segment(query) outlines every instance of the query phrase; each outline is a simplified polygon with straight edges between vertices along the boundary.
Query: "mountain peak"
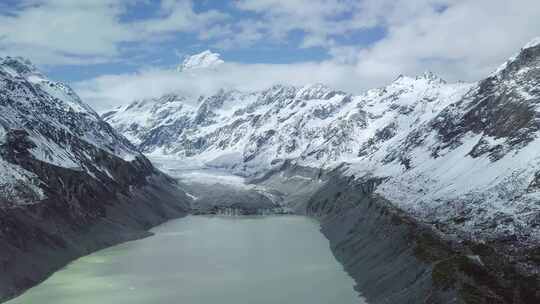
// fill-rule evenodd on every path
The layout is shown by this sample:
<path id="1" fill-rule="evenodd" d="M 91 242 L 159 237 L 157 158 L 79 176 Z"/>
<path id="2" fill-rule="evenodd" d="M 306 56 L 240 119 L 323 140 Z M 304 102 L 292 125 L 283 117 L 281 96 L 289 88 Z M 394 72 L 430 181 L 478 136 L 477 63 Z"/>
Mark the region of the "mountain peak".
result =
<path id="1" fill-rule="evenodd" d="M 443 84 L 447 82 L 436 74 L 430 71 L 425 71 L 424 73 L 416 75 L 415 77 L 406 76 L 402 74 L 395 78 L 392 84 L 408 84 L 421 80 L 423 80 L 429 83 L 439 83 Z"/>
<path id="2" fill-rule="evenodd" d="M 524 49 L 526 49 L 538 46 L 539 44 L 540 46 L 540 37 L 535 37 L 535 38 L 528 42 L 523 48 Z"/>
<path id="3" fill-rule="evenodd" d="M 182 64 L 179 65 L 177 69 L 180 72 L 189 70 L 206 69 L 210 68 L 213 69 L 225 62 L 221 59 L 221 54 L 212 52 L 210 50 L 206 50 L 200 53 L 188 56 L 183 60 Z"/>
<path id="4" fill-rule="evenodd" d="M 538 66 L 538 62 L 540 61 L 540 48 L 539 50 L 540 42 L 540 37 L 536 37 L 530 41 L 521 48 L 520 52 L 509 58 L 506 62 L 499 66 L 491 76 L 501 75 L 510 70 L 518 70 L 522 68 L 527 68 L 529 65 Z"/>
<path id="5" fill-rule="evenodd" d="M 419 80 L 420 79 L 425 79 L 425 80 L 438 82 L 445 83 L 446 81 L 433 72 L 428 70 L 423 73 L 416 76 L 415 79 Z"/>
<path id="6" fill-rule="evenodd" d="M 25 58 L 21 57 L 14 57 L 6 56 L 8 57 L 0 58 L 0 66 L 9 67 L 11 70 L 20 75 L 26 75 L 36 73 L 38 73 L 38 69 L 33 65 L 31 61 Z"/>

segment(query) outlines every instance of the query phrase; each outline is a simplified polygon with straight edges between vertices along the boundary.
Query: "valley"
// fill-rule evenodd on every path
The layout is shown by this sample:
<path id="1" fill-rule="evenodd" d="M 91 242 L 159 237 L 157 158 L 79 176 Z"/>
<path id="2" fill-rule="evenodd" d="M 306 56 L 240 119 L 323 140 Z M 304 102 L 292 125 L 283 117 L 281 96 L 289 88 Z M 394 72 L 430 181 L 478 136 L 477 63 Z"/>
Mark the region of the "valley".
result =
<path id="1" fill-rule="evenodd" d="M 318 298 L 324 303 L 337 299 L 344 303 L 494 303 L 531 304 L 540 302 L 540 203 L 540 155 L 540 39 L 530 42 L 492 74 L 474 83 L 449 83 L 429 72 L 414 77 L 400 76 L 388 85 L 355 95 L 318 84 L 300 86 L 276 85 L 261 91 L 222 90 L 199 97 L 179 90 L 155 98 L 136 100 L 100 115 L 82 101 L 68 85 L 50 80 L 27 59 L 10 57 L 0 59 L 0 281 L 0 300 L 15 303 L 41 303 L 44 296 L 54 301 L 84 291 L 85 285 L 98 292 L 87 300 L 131 296 L 148 301 L 136 279 L 118 278 L 96 282 L 95 275 L 117 265 L 150 285 L 178 278 L 170 283 L 191 286 L 181 295 L 198 298 L 202 303 L 215 301 L 218 294 L 233 293 L 225 301 L 237 301 L 240 290 L 254 282 L 246 278 L 235 286 L 215 286 L 203 296 L 196 279 L 218 285 L 210 278 L 217 269 L 204 267 L 199 257 L 221 260 L 225 276 L 244 275 L 261 284 L 266 275 L 301 276 L 287 287 L 290 300 Z M 210 64 L 220 57 L 204 51 L 176 73 L 196 73 L 208 65 L 214 72 L 227 63 Z M 178 268 L 164 269 L 162 278 L 151 266 L 156 257 L 148 257 L 145 248 L 155 249 L 166 265 L 179 258 Z M 163 292 L 164 284 L 149 296 L 167 304 L 175 295 Z M 275 281 L 267 287 L 275 290 L 263 298 L 271 303 L 282 300 Z M 321 283 L 321 294 L 302 292 Z M 319 280 L 337 280 L 338 284 L 322 284 Z M 306 270 L 318 272 L 309 281 Z M 181 281 L 185 269 L 191 280 Z M 260 265 L 257 255 L 266 256 Z M 165 239 L 177 236 L 170 244 Z M 240 253 L 253 252 L 248 258 Z"/>

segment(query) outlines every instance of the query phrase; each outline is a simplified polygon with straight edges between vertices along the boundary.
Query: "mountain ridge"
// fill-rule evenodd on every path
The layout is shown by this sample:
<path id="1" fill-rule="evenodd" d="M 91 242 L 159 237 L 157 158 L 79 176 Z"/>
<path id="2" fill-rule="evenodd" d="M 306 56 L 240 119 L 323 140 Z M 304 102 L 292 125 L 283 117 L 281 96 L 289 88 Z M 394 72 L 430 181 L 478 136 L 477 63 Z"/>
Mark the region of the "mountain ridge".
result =
<path id="1" fill-rule="evenodd" d="M 142 151 L 151 157 L 171 157 L 202 166 L 219 167 L 244 176 L 257 176 L 288 161 L 301 165 L 331 170 L 345 163 L 345 174 L 359 178 L 371 176 L 385 179 L 376 191 L 401 208 L 427 221 L 437 221 L 451 233 L 462 234 L 469 238 L 494 238 L 515 235 L 532 244 L 539 242 L 535 215 L 540 208 L 535 202 L 539 194 L 531 184 L 535 182 L 540 158 L 537 154 L 539 109 L 534 106 L 540 98 L 538 90 L 540 47 L 534 40 L 526 46 L 499 71 L 476 83 L 448 83 L 430 72 L 414 77 L 401 76 L 385 87 L 369 90 L 360 95 L 352 95 L 320 85 L 297 87 L 277 85 L 269 89 L 255 92 L 221 91 L 214 95 L 197 97 L 185 103 L 190 98 L 172 94 L 168 97 L 177 104 L 160 105 L 160 99 L 144 101 L 151 110 L 137 109 L 145 118 L 142 123 L 129 121 L 132 115 L 126 106 L 104 117 L 111 125 L 137 142 Z"/>
<path id="2" fill-rule="evenodd" d="M 66 264 L 76 258 L 102 248 L 149 235 L 147 229 L 168 219 L 185 215 L 189 210 L 189 199 L 173 179 L 158 171 L 138 149 L 103 120 L 66 85 L 49 79 L 40 72 L 27 59 L 7 57 L 0 59 L 0 248 L 0 301 L 6 300 L 35 285 Z"/>
<path id="3" fill-rule="evenodd" d="M 219 168 L 260 182 L 256 185 L 288 184 L 266 198 L 271 204 L 292 193 L 288 203 L 319 220 L 340 262 L 361 282 L 362 268 L 354 268 L 366 259 L 358 249 L 364 240 L 382 250 L 410 264 L 395 265 L 397 271 L 414 271 L 391 294 L 397 304 L 406 286 L 408 299 L 450 299 L 459 291 L 459 299 L 488 299 L 495 303 L 536 303 L 539 281 L 538 251 L 540 242 L 540 149 L 540 90 L 540 44 L 532 41 L 495 73 L 475 83 L 448 83 L 429 72 L 415 77 L 402 76 L 386 86 L 356 96 L 317 83 L 300 87 L 280 85 L 256 92 L 225 90 L 206 96 L 173 93 L 154 99 L 139 100 L 99 116 L 67 86 L 49 80 L 24 58 L 0 59 L 0 243 L 4 249 L 0 254 L 0 299 L 8 298 L 33 285 L 74 258 L 103 247 L 144 236 L 148 227 L 189 212 L 194 198 L 177 187 L 177 182 L 157 170 L 145 156 L 174 160 L 165 165 Z M 386 294 L 377 289 L 380 280 L 374 285 L 363 282 L 372 296 L 386 302 Z M 378 263 L 375 275 L 385 268 L 386 263 Z M 296 207 L 292 199 L 302 199 Z"/>

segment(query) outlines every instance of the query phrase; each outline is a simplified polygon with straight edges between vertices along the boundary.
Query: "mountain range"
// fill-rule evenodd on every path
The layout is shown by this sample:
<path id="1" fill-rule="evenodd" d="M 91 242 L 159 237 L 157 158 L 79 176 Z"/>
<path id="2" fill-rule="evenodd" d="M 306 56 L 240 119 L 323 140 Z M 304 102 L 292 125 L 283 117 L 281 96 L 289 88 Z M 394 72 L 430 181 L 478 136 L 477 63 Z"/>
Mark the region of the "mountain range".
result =
<path id="1" fill-rule="evenodd" d="M 250 196 L 301 213 L 318 218 L 335 254 L 358 283 L 359 289 L 374 303 L 399 303 L 400 299 L 441 299 L 481 299 L 490 303 L 534 303 L 539 299 L 540 209 L 540 39 L 534 39 L 487 78 L 473 83 L 449 83 L 429 71 L 416 77 L 400 76 L 386 86 L 355 95 L 318 84 L 301 86 L 275 85 L 267 89 L 248 92 L 225 88 L 209 95 L 195 95 L 188 92 L 174 92 L 155 98 L 138 100 L 99 115 L 81 100 L 69 86 L 50 80 L 26 59 L 9 57 L 0 59 L 0 245 L 0 299 L 8 298 L 35 284 L 76 257 L 119 242 L 146 236 L 148 227 L 193 211 L 198 198 L 184 191 L 189 187 L 155 168 L 150 160 L 158 160 L 164 171 L 203 169 L 221 170 L 242 177 L 256 185 Z M 394 254 L 396 261 L 407 260 L 408 264 L 377 263 L 377 267 L 394 264 L 394 270 L 408 270 L 407 282 L 391 285 L 385 275 L 363 282 L 360 246 L 362 239 Z M 186 58 L 177 73 L 193 73 L 201 69 L 217 69 L 224 63 L 219 54 L 208 51 Z M 387 286 L 387 294 L 374 287 Z"/>
<path id="2" fill-rule="evenodd" d="M 475 238 L 516 236 L 527 242 L 538 243 L 540 236 L 540 211 L 538 186 L 540 173 L 539 106 L 540 45 L 534 40 L 486 79 L 473 83 L 448 83 L 430 72 L 414 77 L 400 76 L 387 86 L 370 90 L 360 95 L 353 95 L 318 84 L 301 87 L 277 85 L 266 90 L 251 92 L 224 89 L 210 96 L 193 96 L 175 92 L 155 99 L 138 100 L 103 114 L 103 118 L 151 158 L 173 157 L 199 166 L 225 169 L 239 175 L 253 177 L 278 167 L 285 162 L 328 170 L 339 167 L 348 175 L 360 179 L 375 177 L 383 179 L 376 191 L 402 209 L 428 222 L 437 222 L 441 229 Z"/>

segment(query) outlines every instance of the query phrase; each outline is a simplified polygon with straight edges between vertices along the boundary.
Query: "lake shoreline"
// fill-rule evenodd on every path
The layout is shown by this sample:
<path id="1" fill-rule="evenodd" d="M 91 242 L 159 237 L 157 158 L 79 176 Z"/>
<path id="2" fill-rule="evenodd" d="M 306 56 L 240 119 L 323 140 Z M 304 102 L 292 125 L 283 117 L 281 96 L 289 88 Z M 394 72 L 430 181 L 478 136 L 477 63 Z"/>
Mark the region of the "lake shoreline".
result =
<path id="1" fill-rule="evenodd" d="M 17 208 L 0 210 L 0 222 L 7 232 L 0 237 L 0 244 L 3 249 L 0 253 L 0 303 L 15 298 L 30 288 L 42 282 L 52 274 L 76 259 L 101 249 L 149 236 L 149 229 L 170 219 L 182 217 L 188 214 L 182 192 L 173 181 L 161 174 L 146 177 L 145 184 L 137 188 L 133 187 L 129 196 L 118 192 L 105 203 L 105 213 L 95 218 L 88 218 L 86 214 L 71 215 L 60 209 L 53 203 L 36 204 Z"/>
<path id="2" fill-rule="evenodd" d="M 462 235 L 455 235 L 432 223 L 428 223 L 400 209 L 375 191 L 382 180 L 378 178 L 357 179 L 342 172 L 340 167 L 328 171 L 286 163 L 282 166 L 254 181 L 258 184 L 281 190 L 288 199 L 297 213 L 304 214 L 320 220 L 322 233 L 329 239 L 333 253 L 357 283 L 357 288 L 370 304 L 407 303 L 511 303 L 535 304 L 540 300 L 538 277 L 533 270 L 520 268 L 515 259 L 535 259 L 534 253 L 523 255 L 512 251 L 514 240 L 496 239 L 487 242 L 468 238 Z"/>
<path id="3" fill-rule="evenodd" d="M 139 240 L 120 244 L 77 259 L 45 281 L 9 303 L 69 304 L 79 300 L 83 303 L 171 303 L 178 301 L 189 303 L 215 303 L 217 298 L 222 303 L 254 302 L 271 304 L 276 303 L 315 303 L 324 304 L 332 302 L 356 304 L 364 302 L 354 289 L 354 282 L 331 253 L 327 240 L 319 231 L 319 223 L 313 218 L 297 215 L 255 216 L 189 216 L 169 221 L 152 229 L 153 236 Z"/>
<path id="4" fill-rule="evenodd" d="M 417 303 L 421 302 L 444 303 L 457 303 L 490 299 L 497 303 L 511 303 L 513 294 L 532 295 L 528 298 L 522 295 L 519 303 L 535 303 L 534 284 L 528 287 L 526 278 L 518 273 L 501 273 L 501 269 L 507 262 L 499 244 L 462 243 L 458 240 L 449 239 L 429 225 L 420 221 L 397 208 L 383 197 L 374 193 L 380 180 L 355 180 L 342 174 L 338 168 L 332 171 L 323 171 L 319 169 L 286 164 L 259 177 L 244 180 L 241 187 L 230 185 L 219 188 L 205 182 L 186 183 L 180 179 L 179 186 L 192 197 L 191 212 L 199 203 L 199 214 L 212 214 L 215 206 L 239 208 L 241 214 L 255 214 L 254 209 L 286 206 L 290 213 L 308 216 L 319 221 L 322 234 L 329 240 L 332 253 L 356 283 L 355 287 L 371 304 L 384 303 Z M 240 197 L 242 203 L 234 205 Z M 506 275 L 515 276 L 507 280 Z M 498 261 L 505 262 L 497 266 Z"/>

